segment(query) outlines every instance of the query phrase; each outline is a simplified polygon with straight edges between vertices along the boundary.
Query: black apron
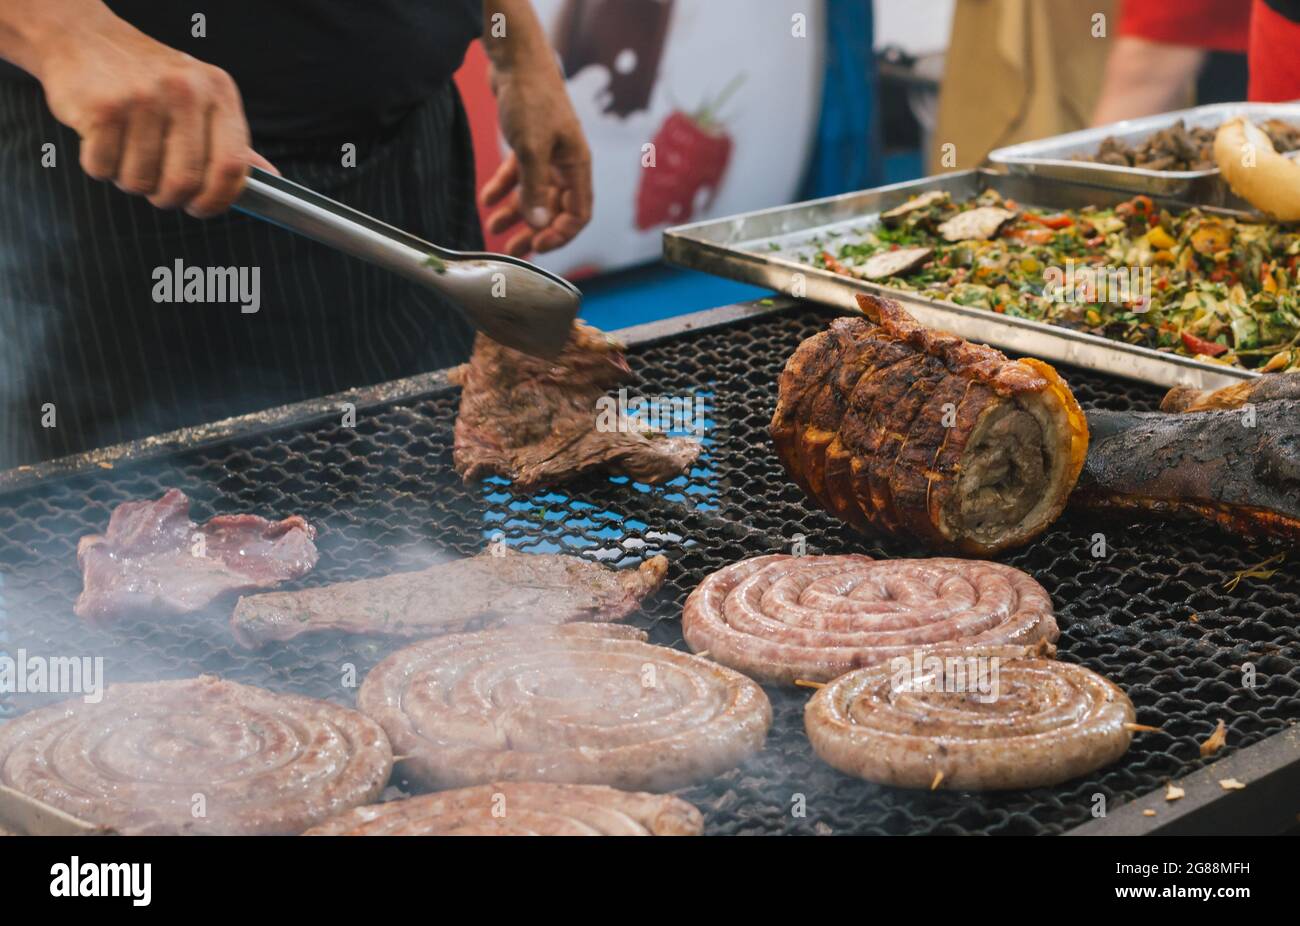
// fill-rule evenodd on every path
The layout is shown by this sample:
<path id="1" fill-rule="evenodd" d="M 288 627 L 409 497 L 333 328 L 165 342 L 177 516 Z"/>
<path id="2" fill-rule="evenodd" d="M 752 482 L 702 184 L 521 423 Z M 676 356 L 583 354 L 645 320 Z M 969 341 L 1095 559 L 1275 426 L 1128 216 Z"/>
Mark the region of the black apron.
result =
<path id="1" fill-rule="evenodd" d="M 389 273 L 257 220 L 234 212 L 205 222 L 157 208 L 86 176 L 80 168 L 78 138 L 49 114 L 39 84 L 0 80 L 0 469 L 448 366 L 467 357 L 473 334 L 458 314 L 439 298 Z M 449 82 L 382 135 L 324 141 L 255 140 L 253 145 L 290 179 L 435 243 L 463 250 L 483 247 L 475 197 L 474 163 L 467 121 L 455 85 Z M 190 268 L 258 268 L 261 305 L 250 315 L 235 301 L 200 303 L 154 301 L 167 290 L 157 282 L 179 262 Z M 356 145 L 355 167 L 344 166 L 344 144 Z M 42 166 L 46 143 L 54 144 L 55 166 Z"/>

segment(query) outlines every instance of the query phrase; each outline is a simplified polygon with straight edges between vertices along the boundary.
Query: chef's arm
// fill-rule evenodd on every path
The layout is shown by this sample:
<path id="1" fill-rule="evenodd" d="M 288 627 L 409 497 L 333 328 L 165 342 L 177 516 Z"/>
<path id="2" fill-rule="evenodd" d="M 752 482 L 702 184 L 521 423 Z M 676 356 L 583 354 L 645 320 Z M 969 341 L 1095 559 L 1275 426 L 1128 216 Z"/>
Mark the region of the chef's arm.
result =
<path id="1" fill-rule="evenodd" d="M 157 207 L 184 209 L 202 217 L 224 211 L 240 194 L 250 164 L 274 169 L 251 150 L 248 127 L 238 89 L 227 72 L 157 42 L 112 13 L 101 0 L 0 0 L 0 55 L 41 81 L 53 116 L 80 135 L 80 164 L 91 177 L 111 181 L 124 191 L 145 196 Z"/>
<path id="2" fill-rule="evenodd" d="M 556 249 L 577 235 L 590 219 L 592 204 L 591 158 L 584 134 L 572 107 L 556 57 L 529 0 L 484 0 L 484 45 L 492 66 L 492 86 L 497 99 L 502 134 L 513 152 L 484 186 L 481 196 L 486 206 L 495 207 L 487 222 L 488 231 L 495 234 L 519 227 L 506 243 L 507 252 L 518 255 Z"/>
<path id="3" fill-rule="evenodd" d="M 1187 105 L 1187 95 L 1205 59 L 1205 52 L 1198 48 L 1153 42 L 1133 36 L 1121 35 L 1116 39 L 1108 57 L 1100 96 L 1092 118 L 1092 124 L 1097 125 L 1169 111 Z"/>

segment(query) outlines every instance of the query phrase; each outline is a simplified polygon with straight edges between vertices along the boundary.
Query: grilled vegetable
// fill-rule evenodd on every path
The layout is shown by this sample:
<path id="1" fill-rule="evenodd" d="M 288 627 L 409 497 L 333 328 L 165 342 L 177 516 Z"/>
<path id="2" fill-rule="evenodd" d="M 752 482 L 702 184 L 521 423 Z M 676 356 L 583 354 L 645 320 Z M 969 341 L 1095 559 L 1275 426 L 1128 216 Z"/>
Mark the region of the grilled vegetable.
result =
<path id="1" fill-rule="evenodd" d="M 1192 209 L 1177 216 L 1159 208 L 1149 197 L 1139 196 L 1108 209 L 1089 208 L 1046 214 L 1017 207 L 990 190 L 965 203 L 954 203 L 948 194 L 933 190 L 882 215 L 882 225 L 864 235 L 839 239 L 829 251 L 824 243 L 803 258 L 812 265 L 959 304 L 1059 325 L 1142 346 L 1245 368 L 1275 370 L 1300 369 L 1300 233 L 1288 226 L 1241 221 Z M 1129 281 L 1126 287 L 1092 285 L 1089 275 Z M 1076 285 L 1055 285 L 1069 267 Z"/>

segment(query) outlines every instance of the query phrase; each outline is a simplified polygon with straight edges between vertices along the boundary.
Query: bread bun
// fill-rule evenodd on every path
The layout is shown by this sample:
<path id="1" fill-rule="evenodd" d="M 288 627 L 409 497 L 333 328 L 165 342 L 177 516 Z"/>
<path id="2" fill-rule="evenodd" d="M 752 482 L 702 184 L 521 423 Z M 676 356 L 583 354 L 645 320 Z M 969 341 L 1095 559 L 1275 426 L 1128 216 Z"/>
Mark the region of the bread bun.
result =
<path id="1" fill-rule="evenodd" d="M 1215 157 L 1224 178 L 1233 192 L 1257 208 L 1279 220 L 1287 222 L 1300 220 L 1300 164 L 1285 158 L 1275 150 L 1268 136 L 1245 118 L 1239 117 L 1222 124 L 1217 133 L 1214 146 Z"/>

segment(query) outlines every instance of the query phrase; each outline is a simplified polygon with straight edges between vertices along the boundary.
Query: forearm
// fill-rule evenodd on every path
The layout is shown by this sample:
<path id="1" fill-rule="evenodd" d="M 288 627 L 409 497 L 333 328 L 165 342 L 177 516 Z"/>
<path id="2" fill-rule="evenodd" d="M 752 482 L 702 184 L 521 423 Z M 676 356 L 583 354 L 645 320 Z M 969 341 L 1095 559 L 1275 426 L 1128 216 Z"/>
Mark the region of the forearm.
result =
<path id="1" fill-rule="evenodd" d="M 505 251 L 516 256 L 552 250 L 571 240 L 590 219 L 592 202 L 590 153 L 580 123 L 569 100 L 561 68 L 529 0 L 484 0 L 484 46 L 492 64 L 492 86 L 496 97 L 502 135 L 512 152 L 485 184 L 481 192 L 482 203 L 492 209 L 485 226 L 490 233 L 498 234 L 523 226 L 505 241 Z"/>
<path id="2" fill-rule="evenodd" d="M 1093 118 L 1093 125 L 1099 125 L 1168 110 L 1179 106 L 1205 58 L 1201 49 L 1157 43 L 1130 36 L 1121 36 L 1116 42 L 1107 62 L 1102 90 Z"/>
<path id="3" fill-rule="evenodd" d="M 484 0 L 484 48 L 494 68 L 498 71 L 507 71 L 541 62 L 552 62 L 553 58 L 545 32 L 529 0 Z"/>
<path id="4" fill-rule="evenodd" d="M 123 24 L 101 0 L 0 0 L 0 57 L 40 78 L 43 64 L 53 50 L 74 40 L 77 33 L 104 27 L 108 23 Z"/>

